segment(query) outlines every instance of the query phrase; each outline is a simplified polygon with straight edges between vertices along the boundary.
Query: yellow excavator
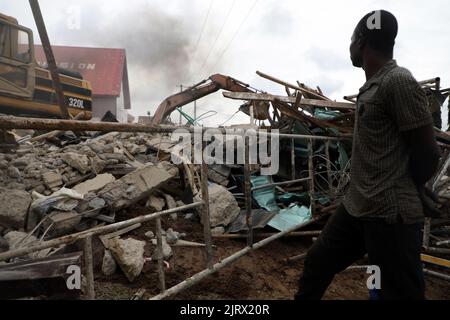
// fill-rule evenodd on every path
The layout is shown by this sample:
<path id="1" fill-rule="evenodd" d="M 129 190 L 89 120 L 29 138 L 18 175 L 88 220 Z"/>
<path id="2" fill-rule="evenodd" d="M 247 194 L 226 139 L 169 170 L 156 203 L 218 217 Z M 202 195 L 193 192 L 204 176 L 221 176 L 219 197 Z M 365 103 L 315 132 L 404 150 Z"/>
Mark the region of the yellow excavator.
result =
<path id="1" fill-rule="evenodd" d="M 31 117 L 60 118 L 60 112 L 50 72 L 46 69 L 39 67 L 35 59 L 33 37 L 32 30 L 19 25 L 16 19 L 0 13 L 0 114 Z M 58 68 L 62 87 L 70 115 L 74 117 L 80 113 L 85 111 L 85 118 L 90 119 L 92 115 L 92 90 L 89 82 L 84 80 L 80 74 L 69 70 Z"/>

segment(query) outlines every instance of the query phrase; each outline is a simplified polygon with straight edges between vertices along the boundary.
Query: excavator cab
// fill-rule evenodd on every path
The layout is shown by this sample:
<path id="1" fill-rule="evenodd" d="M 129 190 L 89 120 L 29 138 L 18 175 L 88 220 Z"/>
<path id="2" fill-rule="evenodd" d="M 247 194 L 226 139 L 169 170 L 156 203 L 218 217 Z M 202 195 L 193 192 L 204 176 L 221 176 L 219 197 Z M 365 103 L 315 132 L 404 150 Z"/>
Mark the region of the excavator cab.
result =
<path id="1" fill-rule="evenodd" d="M 34 54 L 33 35 L 31 30 L 25 27 L 19 26 L 16 19 L 0 14 L 0 93 L 25 98 L 32 99 L 35 85 L 35 73 Z"/>

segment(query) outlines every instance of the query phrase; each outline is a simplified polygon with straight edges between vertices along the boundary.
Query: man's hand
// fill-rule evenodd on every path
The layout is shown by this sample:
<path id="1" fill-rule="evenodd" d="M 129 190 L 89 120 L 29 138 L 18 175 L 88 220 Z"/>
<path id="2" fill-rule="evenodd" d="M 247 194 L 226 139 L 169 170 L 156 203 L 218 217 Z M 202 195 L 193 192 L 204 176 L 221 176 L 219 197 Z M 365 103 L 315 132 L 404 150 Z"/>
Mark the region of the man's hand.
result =
<path id="1" fill-rule="evenodd" d="M 429 189 L 425 186 L 420 186 L 419 188 L 418 186 L 419 197 L 422 203 L 425 217 L 434 218 L 439 218 L 442 216 L 442 212 L 439 210 L 437 206 L 438 200 L 437 196 Z"/>

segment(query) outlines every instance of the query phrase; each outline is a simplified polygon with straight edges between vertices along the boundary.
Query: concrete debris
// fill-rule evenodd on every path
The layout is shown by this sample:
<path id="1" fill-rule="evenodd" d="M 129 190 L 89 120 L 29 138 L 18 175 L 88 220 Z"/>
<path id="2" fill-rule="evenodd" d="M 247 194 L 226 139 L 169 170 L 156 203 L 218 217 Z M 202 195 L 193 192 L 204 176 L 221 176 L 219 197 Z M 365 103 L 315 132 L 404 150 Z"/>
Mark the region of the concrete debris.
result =
<path id="1" fill-rule="evenodd" d="M 164 195 L 167 205 L 167 209 L 173 209 L 177 207 L 177 203 L 171 195 L 166 194 Z M 170 219 L 174 221 L 177 220 L 178 216 L 178 214 L 177 213 L 174 213 L 170 214 Z"/>
<path id="2" fill-rule="evenodd" d="M 132 282 L 139 276 L 143 268 L 144 264 L 144 249 L 146 242 L 137 240 L 130 238 L 125 240 L 118 238 L 108 239 L 108 247 L 117 263 L 129 281 Z"/>
<path id="3" fill-rule="evenodd" d="M 73 152 L 68 152 L 61 155 L 61 159 L 67 164 L 71 167 L 79 171 L 80 173 L 85 174 L 90 171 L 89 166 L 89 160 L 87 156 L 85 155 L 78 154 Z"/>
<path id="4" fill-rule="evenodd" d="M 8 168 L 8 162 L 5 160 L 0 160 L 0 170 L 3 170 Z"/>
<path id="5" fill-rule="evenodd" d="M 48 233 L 54 236 L 61 236 L 65 234 L 71 233 L 78 225 L 81 221 L 81 215 L 78 213 L 73 211 L 69 212 L 55 211 L 49 214 L 47 219 L 43 223 L 45 229 L 50 228 Z"/>
<path id="6" fill-rule="evenodd" d="M 117 266 L 116 262 L 113 257 L 110 251 L 106 249 L 105 250 L 102 262 L 102 273 L 106 276 L 110 276 L 114 274 L 116 272 Z"/>
<path id="7" fill-rule="evenodd" d="M 166 237 L 162 237 L 162 241 L 163 257 L 164 260 L 168 260 L 173 255 L 173 251 L 171 247 L 168 243 L 166 239 Z M 153 261 L 154 260 L 157 260 L 158 256 L 158 250 L 156 247 L 155 250 L 152 256 Z M 157 239 L 153 239 L 152 242 L 153 245 L 157 246 Z"/>
<path id="8" fill-rule="evenodd" d="M 179 173 L 178 167 L 167 161 L 162 161 L 163 162 L 159 162 L 157 165 L 158 168 L 165 169 L 172 177 L 176 177 L 180 174 Z"/>
<path id="9" fill-rule="evenodd" d="M 179 234 L 174 232 L 172 228 L 168 228 L 166 232 L 166 237 L 165 237 L 168 244 L 171 245 L 175 244 L 178 240 L 179 238 Z"/>
<path id="10" fill-rule="evenodd" d="M 18 168 L 14 167 L 9 167 L 7 172 L 9 177 L 12 178 L 18 179 L 21 178 L 21 174 Z"/>
<path id="11" fill-rule="evenodd" d="M 7 240 L 0 236 L 0 253 L 5 252 L 9 250 L 9 244 Z"/>
<path id="12" fill-rule="evenodd" d="M 113 209 L 118 210 L 129 206 L 149 196 L 154 189 L 173 178 L 165 169 L 157 167 L 152 164 L 148 164 L 142 168 L 136 170 L 116 181 L 110 183 L 103 188 L 97 195 L 105 199 L 108 205 L 110 205 Z"/>
<path id="13" fill-rule="evenodd" d="M 212 184 L 208 187 L 209 193 L 210 219 L 211 227 L 222 226 L 228 226 L 232 221 L 238 217 L 240 212 L 240 208 L 236 200 L 232 194 L 224 187 L 216 184 Z M 201 194 L 196 197 L 201 201 Z"/>
<path id="14" fill-rule="evenodd" d="M 211 230 L 211 232 L 212 236 L 216 236 L 223 235 L 225 232 L 225 228 L 222 226 L 218 226 L 220 227 L 216 227 Z"/>
<path id="15" fill-rule="evenodd" d="M 184 202 L 179 200 L 180 201 L 176 201 L 176 206 L 178 207 L 185 206 L 185 203 Z"/>
<path id="16" fill-rule="evenodd" d="M 42 175 L 43 183 L 44 181 L 45 185 L 50 189 L 53 189 L 59 187 L 63 185 L 62 177 L 61 174 L 60 174 L 56 172 L 50 171 L 43 174 Z"/>
<path id="17" fill-rule="evenodd" d="M 194 214 L 192 213 L 187 213 L 184 218 L 187 220 L 190 220 L 194 218 Z"/>
<path id="18" fill-rule="evenodd" d="M 92 170 L 95 174 L 99 174 L 104 170 L 107 165 L 107 162 L 103 160 L 99 157 L 96 155 L 90 158 L 90 162 Z"/>
<path id="19" fill-rule="evenodd" d="M 145 236 L 146 237 L 150 239 L 156 238 L 155 237 L 155 236 L 154 232 L 150 231 L 149 231 L 144 234 Z"/>
<path id="20" fill-rule="evenodd" d="M 12 190 L 0 187 L 0 201 L 2 208 L 0 211 L 0 225 L 3 225 L 5 227 L 17 229 L 21 229 L 25 227 L 27 218 L 27 215 L 32 199 L 29 193 L 25 191 L 21 190 Z"/>
<path id="21" fill-rule="evenodd" d="M 35 236 L 26 234 L 28 233 L 17 231 L 10 231 L 4 235 L 4 239 L 7 241 L 10 250 L 12 250 L 31 245 L 39 240 Z M 37 259 L 46 257 L 52 249 L 46 249 L 24 256 L 32 259 Z"/>
<path id="22" fill-rule="evenodd" d="M 162 211 L 165 205 L 165 200 L 159 197 L 152 195 L 149 198 L 149 199 L 146 204 L 146 207 L 151 209 L 155 211 L 155 212 L 159 212 Z"/>
<path id="23" fill-rule="evenodd" d="M 90 209 L 100 209 L 104 207 L 105 207 L 106 203 L 107 202 L 103 199 L 98 197 L 96 197 L 89 201 L 88 205 Z"/>
<path id="24" fill-rule="evenodd" d="M 165 199 L 167 204 L 167 209 L 173 209 L 177 207 L 177 204 L 173 197 L 167 194 L 164 194 Z"/>
<path id="25" fill-rule="evenodd" d="M 108 184 L 115 181 L 117 179 L 111 174 L 105 173 L 107 174 L 102 174 L 98 175 L 94 178 L 77 185 L 73 188 L 73 190 L 81 194 L 86 194 L 90 192 L 94 192 L 99 190 L 106 186 Z"/>

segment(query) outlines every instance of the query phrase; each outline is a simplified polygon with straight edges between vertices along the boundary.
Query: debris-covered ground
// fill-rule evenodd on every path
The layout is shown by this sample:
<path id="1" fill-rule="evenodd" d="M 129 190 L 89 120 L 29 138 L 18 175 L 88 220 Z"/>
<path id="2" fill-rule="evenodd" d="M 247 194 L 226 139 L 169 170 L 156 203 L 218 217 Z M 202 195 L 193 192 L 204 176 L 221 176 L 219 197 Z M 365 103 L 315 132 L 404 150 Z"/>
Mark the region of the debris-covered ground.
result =
<path id="1" fill-rule="evenodd" d="M 187 290 L 170 297 L 174 299 L 291 299 L 297 288 L 297 281 L 302 269 L 302 259 L 292 260 L 294 256 L 305 253 L 340 202 L 350 180 L 351 136 L 355 109 L 353 103 L 339 103 L 332 101 L 319 91 L 303 86 L 293 86 L 277 80 L 295 91 L 286 97 L 274 96 L 251 91 L 224 94 L 229 97 L 248 101 L 240 110 L 252 114 L 250 108 L 260 109 L 258 120 L 269 120 L 271 129 L 278 129 L 280 133 L 302 135 L 321 139 L 282 139 L 276 151 L 279 159 L 279 170 L 271 176 L 262 174 L 267 164 L 255 163 L 245 165 L 237 158 L 244 147 L 242 133 L 231 135 L 235 164 L 216 164 L 203 167 L 199 164 L 192 164 L 185 154 L 175 153 L 177 141 L 171 141 L 169 134 L 112 132 L 103 133 L 62 131 L 50 133 L 23 130 L 1 131 L 5 143 L 0 144 L 0 275 L 0 297 L 5 298 L 87 298 L 94 293 L 89 290 L 90 241 L 88 235 L 95 231 L 92 241 L 92 254 L 96 297 L 100 299 L 145 299 L 160 293 L 159 275 L 163 268 L 167 289 L 206 269 L 208 240 L 204 237 L 205 229 L 212 234 L 215 263 L 246 247 L 247 221 L 252 221 L 255 242 L 278 232 L 297 231 L 264 247 L 249 254 Z M 448 266 L 450 225 L 449 213 L 450 187 L 450 134 L 436 130 L 438 140 L 444 151 L 439 171 L 431 182 L 431 188 L 438 194 L 437 207 L 442 213 L 440 219 L 432 219 L 426 227 L 423 259 L 427 272 L 435 272 L 440 278 L 427 277 L 427 298 L 432 299 L 450 299 L 450 287 Z M 326 294 L 325 299 L 368 299 L 365 269 L 346 271 L 338 275 Z M 82 290 L 67 291 L 68 268 L 80 265 L 83 272 Z M 167 210 L 160 229 L 154 215 L 151 220 L 143 217 Z M 207 213 L 201 202 L 208 190 L 209 221 L 202 218 Z M 194 138 L 188 138 L 187 147 L 193 150 L 203 146 Z M 269 128 L 252 124 L 232 127 L 233 130 Z M 249 143 L 248 147 L 268 147 L 259 139 Z M 46 248 L 30 250 L 33 246 L 49 244 Z M 269 100 L 273 113 L 269 115 Z"/>
<path id="2" fill-rule="evenodd" d="M 296 237 L 281 239 L 253 252 L 251 255 L 243 257 L 238 261 L 202 282 L 171 298 L 174 299 L 200 300 L 205 299 L 283 300 L 292 299 L 297 287 L 297 280 L 300 275 L 303 265 L 302 261 L 288 263 L 285 259 L 306 251 L 311 244 L 311 238 L 300 238 Z M 149 264 L 144 267 L 143 275 L 135 283 L 130 284 L 122 273 L 117 273 L 113 278 L 102 276 L 99 272 L 96 281 L 96 291 L 98 298 L 111 299 L 129 299 L 142 288 L 147 289 L 144 298 L 150 298 L 159 293 L 157 269 L 155 264 Z M 175 247 L 173 257 L 170 261 L 170 268 L 166 272 L 167 286 L 175 285 L 205 268 L 205 257 L 203 248 Z M 364 270 L 344 271 L 336 277 L 323 299 L 350 300 L 369 299 L 366 284 L 367 275 Z M 193 221 L 180 220 L 175 222 L 168 220 L 163 222 L 163 226 L 171 227 L 187 234 L 187 240 L 202 242 L 203 233 L 201 225 Z M 450 300 L 450 283 L 427 276 L 427 299 Z M 219 257 L 225 257 L 245 247 L 245 239 L 222 239 L 214 238 L 215 249 Z M 144 225 L 143 230 L 131 233 L 134 238 L 145 239 L 143 232 L 147 230 L 156 230 L 153 222 Z"/>

